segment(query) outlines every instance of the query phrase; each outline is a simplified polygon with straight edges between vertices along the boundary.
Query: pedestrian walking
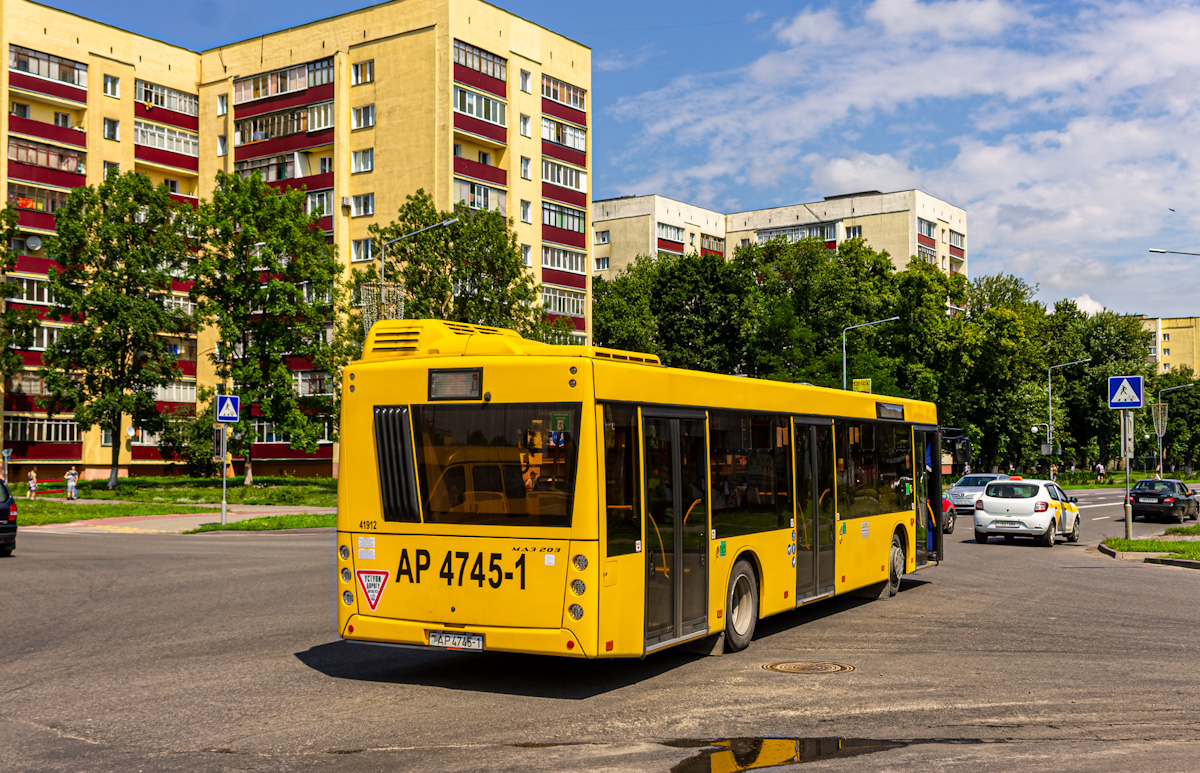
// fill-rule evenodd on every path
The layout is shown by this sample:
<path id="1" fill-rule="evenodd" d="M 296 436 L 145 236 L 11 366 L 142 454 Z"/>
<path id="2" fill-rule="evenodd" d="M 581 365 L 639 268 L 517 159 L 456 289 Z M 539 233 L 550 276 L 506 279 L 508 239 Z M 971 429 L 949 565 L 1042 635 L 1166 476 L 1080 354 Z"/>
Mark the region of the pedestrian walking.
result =
<path id="1" fill-rule="evenodd" d="M 1056 481 L 1057 473 L 1057 465 L 1052 463 L 1050 467 L 1050 481 Z"/>
<path id="2" fill-rule="evenodd" d="M 66 500 L 78 500 L 77 487 L 78 472 L 73 465 L 65 475 L 66 489 Z"/>
<path id="3" fill-rule="evenodd" d="M 1105 467 L 1102 462 L 1097 462 L 1096 468 L 1097 478 L 1097 483 L 1101 485 L 1104 481 L 1105 471 Z"/>
<path id="4" fill-rule="evenodd" d="M 27 493 L 26 497 L 28 500 L 32 500 L 36 498 L 37 490 L 37 481 L 36 466 L 27 473 Z"/>

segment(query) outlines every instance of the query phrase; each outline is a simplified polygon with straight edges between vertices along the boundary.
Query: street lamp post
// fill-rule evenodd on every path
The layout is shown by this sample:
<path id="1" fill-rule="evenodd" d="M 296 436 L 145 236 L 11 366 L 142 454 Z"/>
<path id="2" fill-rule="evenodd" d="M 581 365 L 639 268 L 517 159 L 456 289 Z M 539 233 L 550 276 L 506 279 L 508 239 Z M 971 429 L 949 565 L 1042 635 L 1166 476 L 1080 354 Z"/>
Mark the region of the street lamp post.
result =
<path id="1" fill-rule="evenodd" d="M 847 365 L 846 334 L 848 330 L 864 327 L 885 323 L 886 322 L 897 321 L 901 318 L 898 316 L 894 316 L 889 318 L 845 327 L 842 332 L 842 340 L 843 390 L 847 390 Z"/>
<path id="2" fill-rule="evenodd" d="M 385 306 L 385 284 L 386 250 L 387 246 L 402 240 L 436 228 L 450 225 L 458 221 L 458 217 L 454 217 L 394 238 L 383 243 L 381 247 L 380 288 L 380 311 L 381 317 L 384 312 Z"/>
<path id="3" fill-rule="evenodd" d="M 1162 435 L 1158 434 L 1158 474 L 1161 479 L 1164 473 Z M 1188 384 L 1160 389 L 1158 392 L 1158 403 L 1162 405 L 1162 396 L 1164 392 L 1174 391 L 1180 389 L 1191 387 L 1196 385 L 1196 381 Z M 1164 420 L 1163 432 L 1166 429 Z"/>
<path id="4" fill-rule="evenodd" d="M 1052 429 L 1053 431 L 1052 404 L 1052 372 L 1054 369 L 1066 367 L 1071 365 L 1089 362 L 1093 358 L 1089 358 L 1055 365 L 1048 367 L 1048 414 L 1047 435 L 1047 444 L 1051 446 L 1051 452 L 1053 452 Z"/>

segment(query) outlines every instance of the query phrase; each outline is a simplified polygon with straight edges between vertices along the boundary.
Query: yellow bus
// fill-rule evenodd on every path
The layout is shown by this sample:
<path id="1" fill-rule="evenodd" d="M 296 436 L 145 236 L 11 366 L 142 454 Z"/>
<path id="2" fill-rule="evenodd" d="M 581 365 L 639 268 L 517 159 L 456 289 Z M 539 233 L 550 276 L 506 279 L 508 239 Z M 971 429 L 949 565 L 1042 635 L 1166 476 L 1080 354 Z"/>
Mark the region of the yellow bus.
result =
<path id="1" fill-rule="evenodd" d="M 655 356 L 584 346 L 554 346 L 523 339 L 513 331 L 432 320 L 399 320 L 374 324 L 360 358 L 344 370 L 337 533 L 338 634 L 345 640 L 459 650 L 488 650 L 586 657 L 636 657 L 688 642 L 736 651 L 748 646 L 758 619 L 843 593 L 895 594 L 901 575 L 935 565 L 942 556 L 940 450 L 935 405 L 918 401 L 663 367 Z"/>

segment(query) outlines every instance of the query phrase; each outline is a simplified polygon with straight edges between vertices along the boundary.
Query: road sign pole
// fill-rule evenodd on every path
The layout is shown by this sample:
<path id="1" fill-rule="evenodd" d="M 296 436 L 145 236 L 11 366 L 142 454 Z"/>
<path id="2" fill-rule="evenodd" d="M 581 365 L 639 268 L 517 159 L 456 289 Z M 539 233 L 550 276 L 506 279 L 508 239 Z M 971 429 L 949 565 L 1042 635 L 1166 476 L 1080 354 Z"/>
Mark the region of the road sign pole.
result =
<path id="1" fill-rule="evenodd" d="M 221 523 L 223 527 L 227 522 L 227 499 L 226 495 L 227 477 L 226 463 L 227 455 L 227 442 L 229 426 L 222 426 L 221 439 L 221 451 L 220 472 L 222 480 Z"/>
<path id="2" fill-rule="evenodd" d="M 1132 507 L 1130 501 L 1130 448 L 1133 444 L 1133 411 L 1129 409 L 1121 410 L 1123 445 L 1122 451 L 1126 456 L 1125 470 L 1126 474 L 1126 482 L 1124 503 L 1125 523 L 1125 536 L 1126 540 L 1132 540 Z"/>

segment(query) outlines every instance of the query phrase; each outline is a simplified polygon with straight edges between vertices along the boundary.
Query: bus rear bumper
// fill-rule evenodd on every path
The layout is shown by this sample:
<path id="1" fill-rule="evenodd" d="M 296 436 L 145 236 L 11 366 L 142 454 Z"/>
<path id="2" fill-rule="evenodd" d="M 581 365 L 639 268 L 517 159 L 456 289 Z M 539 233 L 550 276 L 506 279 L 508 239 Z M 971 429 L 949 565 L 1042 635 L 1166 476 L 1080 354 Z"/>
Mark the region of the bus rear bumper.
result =
<path id="1" fill-rule="evenodd" d="M 541 654 L 585 658 L 597 656 L 595 652 L 588 652 L 574 633 L 566 629 L 542 629 L 486 626 L 448 627 L 421 621 L 399 620 L 355 614 L 349 617 L 341 633 L 342 638 L 349 641 L 413 646 L 431 650 L 446 649 L 429 645 L 430 633 L 435 632 L 483 636 L 483 651 Z M 470 651 L 462 648 L 451 651 Z"/>

